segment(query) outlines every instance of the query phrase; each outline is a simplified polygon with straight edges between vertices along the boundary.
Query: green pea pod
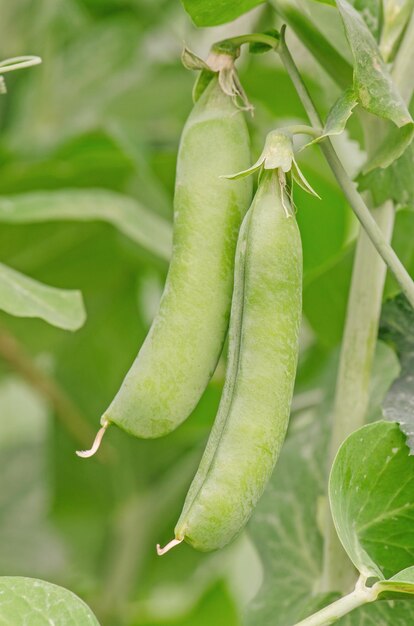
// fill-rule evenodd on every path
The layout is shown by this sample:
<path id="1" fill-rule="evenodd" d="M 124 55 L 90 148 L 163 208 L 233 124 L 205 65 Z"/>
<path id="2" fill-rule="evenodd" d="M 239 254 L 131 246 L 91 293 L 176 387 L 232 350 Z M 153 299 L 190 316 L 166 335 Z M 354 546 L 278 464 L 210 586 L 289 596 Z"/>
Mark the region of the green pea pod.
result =
<path id="1" fill-rule="evenodd" d="M 207 551 L 221 548 L 233 539 L 245 525 L 265 487 L 278 457 L 287 429 L 297 364 L 302 292 L 302 252 L 300 236 L 295 217 L 286 212 L 290 208 L 276 171 L 263 173 L 255 198 L 242 226 L 236 255 L 235 286 L 231 313 L 229 355 L 225 384 L 217 416 L 198 471 L 191 486 L 170 547 L 184 539 L 198 550 Z"/>
<path id="2" fill-rule="evenodd" d="M 251 199 L 251 182 L 241 180 L 237 185 L 221 176 L 238 169 L 247 167 L 250 159 L 248 130 L 242 113 L 222 91 L 215 77 L 196 103 L 184 127 L 178 154 L 174 207 L 173 253 L 159 311 L 133 365 L 113 401 L 100 420 L 103 426 L 114 423 L 132 435 L 145 438 L 159 437 L 173 431 L 194 409 L 212 376 L 221 352 L 227 330 L 232 295 L 235 250 L 239 228 Z"/>

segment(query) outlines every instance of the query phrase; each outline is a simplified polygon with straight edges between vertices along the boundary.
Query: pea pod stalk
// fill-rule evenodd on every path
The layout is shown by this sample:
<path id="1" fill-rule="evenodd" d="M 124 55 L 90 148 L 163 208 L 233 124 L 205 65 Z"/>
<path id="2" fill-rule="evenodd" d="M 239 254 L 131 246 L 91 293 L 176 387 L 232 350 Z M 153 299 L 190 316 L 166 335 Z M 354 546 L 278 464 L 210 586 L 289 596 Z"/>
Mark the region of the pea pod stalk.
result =
<path id="1" fill-rule="evenodd" d="M 280 452 L 288 424 L 298 356 L 298 340 L 301 317 L 302 297 L 302 251 L 299 230 L 283 184 L 285 174 L 280 170 L 263 171 L 257 193 L 241 228 L 236 257 L 235 285 L 231 314 L 228 363 L 224 388 L 217 416 L 203 457 L 184 504 L 183 510 L 175 529 L 175 539 L 165 548 L 172 547 L 184 539 L 198 550 L 209 551 L 221 548 L 232 540 L 246 524 L 269 479 Z M 158 547 L 159 555 L 165 550 Z"/>

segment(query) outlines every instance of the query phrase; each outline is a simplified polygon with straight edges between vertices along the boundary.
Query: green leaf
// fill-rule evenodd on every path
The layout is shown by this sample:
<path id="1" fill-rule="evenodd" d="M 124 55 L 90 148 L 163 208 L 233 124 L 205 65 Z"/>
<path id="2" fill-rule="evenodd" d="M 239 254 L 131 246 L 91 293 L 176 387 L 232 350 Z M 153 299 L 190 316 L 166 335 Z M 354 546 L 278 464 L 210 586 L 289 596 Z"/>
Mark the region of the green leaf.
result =
<path id="1" fill-rule="evenodd" d="M 346 0 L 337 0 L 337 5 L 343 21 L 346 33 L 354 58 L 354 88 L 363 107 L 368 111 L 380 117 L 390 120 L 398 127 L 402 127 L 407 124 L 412 124 L 412 120 L 406 105 L 394 85 L 379 50 L 374 38 L 357 10 Z"/>
<path id="2" fill-rule="evenodd" d="M 22 626 L 27 623 L 36 626 L 87 626 L 99 626 L 98 621 L 85 603 L 73 593 L 61 587 L 41 580 L 21 577 L 0 577 L 0 622 L 6 626 Z"/>
<path id="3" fill-rule="evenodd" d="M 99 189 L 86 190 L 68 189 L 54 191 L 34 192 L 12 196 L 0 196 L 0 222 L 13 223 L 32 223 L 48 221 L 65 220 L 87 221 L 98 220 L 109 222 L 134 241 L 157 256 L 165 260 L 169 260 L 172 248 L 172 229 L 170 224 L 164 219 L 149 210 L 132 198 L 118 193 Z"/>
<path id="4" fill-rule="evenodd" d="M 0 308 L 10 314 L 21 317 L 39 317 L 52 325 L 68 330 L 76 330 L 82 326 L 85 321 L 86 316 L 81 293 L 77 291 L 54 288 L 43 284 L 12 269 L 0 263 Z"/>
<path id="5" fill-rule="evenodd" d="M 412 531 L 414 519 L 414 458 L 409 455 L 404 436 L 396 424 L 381 421 L 361 428 L 348 437 L 341 447 L 334 462 L 330 476 L 329 495 L 332 514 L 337 532 L 344 547 L 357 569 L 365 576 L 382 579 L 391 577 L 414 562 L 414 535 Z"/>
<path id="6" fill-rule="evenodd" d="M 257 6 L 266 0 L 239 0 L 237 3 L 231 0 L 182 0 L 184 7 L 196 25 L 200 27 L 207 27 L 225 23 L 233 20 Z"/>
<path id="7" fill-rule="evenodd" d="M 383 408 L 384 415 L 387 419 L 398 423 L 402 431 L 407 437 L 407 442 L 412 454 L 414 450 L 414 391 L 413 384 L 414 352 L 414 311 L 403 295 L 398 295 L 395 299 L 385 304 L 381 320 L 380 335 L 396 347 L 401 363 L 401 374 L 393 384 L 384 401 Z"/>
<path id="8" fill-rule="evenodd" d="M 399 158 L 386 168 L 377 168 L 358 177 L 358 186 L 361 191 L 370 190 L 375 206 L 380 206 L 388 200 L 392 200 L 397 206 L 414 207 L 414 145 L 412 142 Z"/>

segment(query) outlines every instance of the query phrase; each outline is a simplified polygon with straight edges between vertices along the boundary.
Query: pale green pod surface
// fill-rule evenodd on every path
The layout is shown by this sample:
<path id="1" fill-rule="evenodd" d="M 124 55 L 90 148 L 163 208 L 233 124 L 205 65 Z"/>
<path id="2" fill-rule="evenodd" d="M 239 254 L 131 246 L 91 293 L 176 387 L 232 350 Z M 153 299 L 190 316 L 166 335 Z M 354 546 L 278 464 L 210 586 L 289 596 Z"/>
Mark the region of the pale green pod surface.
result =
<path id="1" fill-rule="evenodd" d="M 233 284 L 234 261 L 238 232 L 244 215 L 251 201 L 251 182 L 244 180 L 236 184 L 220 176 L 248 167 L 250 158 L 248 130 L 243 115 L 220 89 L 217 79 L 213 79 L 195 105 L 183 130 L 178 155 L 174 204 L 174 222 L 173 253 L 159 311 L 141 348 L 117 395 L 102 418 L 101 423 L 113 422 L 131 434 L 139 437 L 150 438 L 164 435 L 175 429 L 194 409 L 214 372 L 227 331 Z"/>
<path id="2" fill-rule="evenodd" d="M 229 358 L 224 389 L 215 423 L 198 471 L 190 488 L 182 513 L 175 530 L 176 539 L 186 539 L 196 549 L 208 551 L 223 547 L 237 535 L 247 522 L 270 477 L 283 443 L 288 423 L 296 371 L 302 302 L 302 252 L 300 236 L 295 217 L 286 215 L 286 198 L 283 204 L 277 173 L 264 173 L 251 208 L 243 223 L 238 247 L 235 274 L 235 285 L 230 326 Z"/>

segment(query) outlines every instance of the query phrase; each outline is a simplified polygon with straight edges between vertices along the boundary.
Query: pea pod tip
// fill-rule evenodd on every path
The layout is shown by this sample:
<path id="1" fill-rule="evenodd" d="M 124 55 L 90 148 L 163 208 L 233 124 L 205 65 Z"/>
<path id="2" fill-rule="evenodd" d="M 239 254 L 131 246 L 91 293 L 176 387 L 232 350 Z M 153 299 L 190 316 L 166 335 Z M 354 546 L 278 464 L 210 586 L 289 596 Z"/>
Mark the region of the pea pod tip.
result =
<path id="1" fill-rule="evenodd" d="M 175 538 L 172 540 L 167 544 L 163 547 L 161 547 L 160 544 L 156 544 L 156 549 L 158 556 L 161 556 L 165 554 L 173 548 L 183 542 L 183 539 L 179 539 Z"/>
<path id="2" fill-rule="evenodd" d="M 93 456 L 99 449 L 104 435 L 106 431 L 110 424 L 109 420 L 106 419 L 101 427 L 98 431 L 95 438 L 91 448 L 88 450 L 80 450 L 76 451 L 76 456 L 83 458 L 89 458 Z"/>

